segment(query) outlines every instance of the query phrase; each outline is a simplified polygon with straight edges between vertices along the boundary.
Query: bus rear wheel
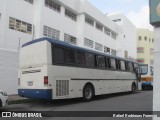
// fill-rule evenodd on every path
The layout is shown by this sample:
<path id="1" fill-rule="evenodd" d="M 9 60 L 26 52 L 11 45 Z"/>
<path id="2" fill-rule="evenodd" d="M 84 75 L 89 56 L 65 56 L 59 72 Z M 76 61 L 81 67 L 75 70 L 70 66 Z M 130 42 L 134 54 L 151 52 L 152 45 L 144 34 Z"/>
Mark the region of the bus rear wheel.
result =
<path id="1" fill-rule="evenodd" d="M 85 85 L 85 86 L 83 90 L 83 100 L 86 102 L 88 102 L 92 100 L 94 95 L 94 91 L 92 86 L 89 84 Z"/>
<path id="2" fill-rule="evenodd" d="M 132 83 L 131 92 L 133 95 L 136 91 L 136 84 L 134 83 Z"/>

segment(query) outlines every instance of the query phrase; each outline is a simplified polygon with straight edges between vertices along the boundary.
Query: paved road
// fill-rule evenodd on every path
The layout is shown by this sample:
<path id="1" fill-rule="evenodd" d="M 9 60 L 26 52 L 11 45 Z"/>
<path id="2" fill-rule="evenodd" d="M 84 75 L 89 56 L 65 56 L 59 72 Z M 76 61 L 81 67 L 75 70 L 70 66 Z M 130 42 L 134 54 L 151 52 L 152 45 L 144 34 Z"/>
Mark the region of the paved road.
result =
<path id="1" fill-rule="evenodd" d="M 63 100 L 55 101 L 48 103 L 50 102 L 40 101 L 36 101 L 28 103 L 19 104 L 9 105 L 7 112 L 8 111 L 152 111 L 152 100 L 153 92 L 151 91 L 142 91 L 134 94 L 126 93 L 112 94 L 110 95 L 98 96 L 91 102 L 82 102 L 82 100 L 81 99 Z M 79 120 L 83 118 L 54 118 L 54 119 L 59 120 L 73 120 L 77 119 Z M 102 119 L 106 120 L 106 118 L 84 118 L 82 119 L 91 120 L 97 120 Z M 128 118 L 128 120 L 135 120 L 135 118 Z M 144 120 L 151 120 L 151 118 L 144 118 Z M 52 120 L 53 118 L 45 118 L 48 120 Z M 115 118 L 110 118 L 111 120 L 115 120 Z M 124 119 L 125 120 L 124 117 L 122 120 Z M 137 117 L 136 120 L 138 120 Z M 143 118 L 139 119 L 142 120 L 142 119 Z M 117 117 L 116 120 L 118 119 Z"/>

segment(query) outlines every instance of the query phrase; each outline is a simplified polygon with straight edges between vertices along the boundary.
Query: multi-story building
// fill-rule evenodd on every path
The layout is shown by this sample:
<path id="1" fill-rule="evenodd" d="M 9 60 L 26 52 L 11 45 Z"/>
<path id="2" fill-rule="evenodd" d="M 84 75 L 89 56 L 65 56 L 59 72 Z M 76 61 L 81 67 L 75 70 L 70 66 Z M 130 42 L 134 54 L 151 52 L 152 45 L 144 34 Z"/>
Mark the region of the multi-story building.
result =
<path id="1" fill-rule="evenodd" d="M 121 55 L 119 56 L 124 56 L 124 57 L 132 60 L 136 60 L 137 56 L 136 47 L 137 49 L 137 43 L 136 45 L 137 41 L 136 43 L 137 37 L 136 38 L 137 34 L 137 29 L 135 25 L 123 14 L 116 14 L 108 16 L 113 20 L 113 22 L 117 23 L 117 26 L 118 24 L 121 30 L 121 38 L 119 42 L 120 42 L 118 47 L 117 50 L 117 51 L 121 51 L 120 53 Z"/>
<path id="2" fill-rule="evenodd" d="M 151 31 L 147 29 L 138 29 L 137 32 L 137 61 L 140 63 L 146 64 L 150 64 L 152 65 L 154 61 L 153 60 L 154 47 L 153 46 L 154 42 L 153 35 L 153 31 Z"/>
<path id="3" fill-rule="evenodd" d="M 121 57 L 125 57 L 125 51 L 127 51 L 128 55 L 134 58 L 136 54 L 132 52 L 135 51 L 134 47 L 127 47 L 123 50 L 123 44 L 128 40 L 123 40 L 126 36 L 130 36 L 134 31 L 127 32 L 124 37 L 123 30 L 123 24 L 121 27 L 114 22 L 107 16 L 102 13 L 93 6 L 86 0 L 0 0 L 0 48 L 3 49 L 15 50 L 19 51 L 22 45 L 27 42 L 44 36 L 53 38 L 67 42 L 74 45 L 87 48 L 108 54 L 116 55 Z M 13 79 L 16 79 L 13 81 L 17 81 L 17 78 L 12 77 L 9 82 Z M 18 84 L 16 82 L 12 84 Z"/>
<path id="4" fill-rule="evenodd" d="M 72 44 L 80 46 L 89 48 L 103 52 L 115 54 L 117 48 L 116 48 L 119 38 L 119 27 L 106 16 L 99 11 L 85 0 L 28 0 L 0 0 L 0 8 L 1 19 L 0 23 L 2 27 L 1 26 L 0 41 L 0 47 L 2 48 L 15 50 L 19 50 L 20 46 L 24 43 L 31 40 L 45 36 L 58 39 L 63 40 Z"/>

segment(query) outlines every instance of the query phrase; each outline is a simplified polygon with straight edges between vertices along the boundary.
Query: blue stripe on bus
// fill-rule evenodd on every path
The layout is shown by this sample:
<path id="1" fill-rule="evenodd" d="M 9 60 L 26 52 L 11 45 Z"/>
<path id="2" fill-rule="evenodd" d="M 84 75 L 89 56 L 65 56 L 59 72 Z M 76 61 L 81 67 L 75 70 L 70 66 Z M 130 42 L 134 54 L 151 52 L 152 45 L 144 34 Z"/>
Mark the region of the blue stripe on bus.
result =
<path id="1" fill-rule="evenodd" d="M 52 90 L 51 89 L 47 90 L 49 89 L 46 90 L 40 89 L 18 89 L 18 92 L 19 96 L 26 97 L 26 98 L 39 99 L 44 99 L 51 100 L 52 98 Z"/>
<path id="2" fill-rule="evenodd" d="M 131 60 L 127 60 L 123 58 L 115 56 L 110 55 L 103 53 L 95 51 L 80 47 L 72 45 L 66 42 L 54 39 L 46 37 L 42 37 L 44 38 L 41 38 L 28 42 L 21 46 L 24 47 L 29 46 L 29 45 L 44 41 L 47 41 L 54 45 L 63 46 L 61 47 L 66 47 L 77 50 L 88 52 L 101 55 L 115 58 L 128 61 L 135 63 L 138 63 Z"/>

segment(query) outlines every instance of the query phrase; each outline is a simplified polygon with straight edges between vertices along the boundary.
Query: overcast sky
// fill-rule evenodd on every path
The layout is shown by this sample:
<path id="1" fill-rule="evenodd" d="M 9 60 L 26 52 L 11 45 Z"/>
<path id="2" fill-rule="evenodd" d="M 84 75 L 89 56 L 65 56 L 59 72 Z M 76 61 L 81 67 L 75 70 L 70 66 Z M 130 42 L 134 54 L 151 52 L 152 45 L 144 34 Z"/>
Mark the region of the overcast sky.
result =
<path id="1" fill-rule="evenodd" d="M 122 13 L 126 15 L 137 27 L 138 28 L 147 28 L 151 30 L 153 30 L 153 28 L 149 23 L 149 0 L 87 0 L 89 1 L 103 13 L 113 14 L 118 13 Z"/>

